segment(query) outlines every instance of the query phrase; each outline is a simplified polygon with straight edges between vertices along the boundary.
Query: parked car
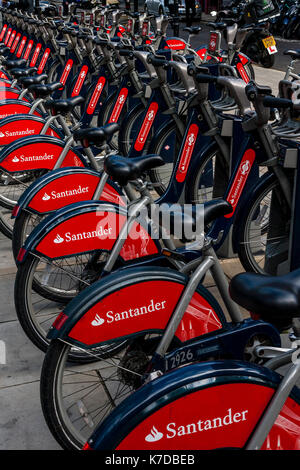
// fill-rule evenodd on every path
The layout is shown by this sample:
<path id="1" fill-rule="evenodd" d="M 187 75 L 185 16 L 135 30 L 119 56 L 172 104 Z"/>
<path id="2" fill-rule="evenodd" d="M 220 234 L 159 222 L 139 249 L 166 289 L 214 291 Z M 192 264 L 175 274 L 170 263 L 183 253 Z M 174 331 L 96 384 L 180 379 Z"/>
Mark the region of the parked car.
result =
<path id="1" fill-rule="evenodd" d="M 159 15 L 163 14 L 168 15 L 172 14 L 172 10 L 174 6 L 174 0 L 145 0 L 145 11 L 150 14 Z M 180 18 L 184 18 L 186 14 L 186 9 L 185 0 L 178 0 L 178 10 Z M 201 4 L 199 0 L 195 0 L 196 16 L 194 17 L 198 20 L 201 20 L 202 13 L 202 9 Z"/>

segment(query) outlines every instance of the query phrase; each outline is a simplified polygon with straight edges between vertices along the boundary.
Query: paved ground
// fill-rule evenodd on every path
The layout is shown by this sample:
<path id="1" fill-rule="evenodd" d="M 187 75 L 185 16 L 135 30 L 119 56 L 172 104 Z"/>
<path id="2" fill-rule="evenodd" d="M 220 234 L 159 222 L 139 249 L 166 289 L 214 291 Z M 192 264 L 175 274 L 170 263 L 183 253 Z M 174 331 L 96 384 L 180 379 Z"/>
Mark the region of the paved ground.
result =
<path id="1" fill-rule="evenodd" d="M 39 381 L 40 371 L 43 359 L 43 354 L 31 344 L 19 326 L 14 309 L 13 297 L 15 266 L 11 254 L 9 240 L 0 235 L 0 339 L 6 343 L 6 365 L 0 365 L 0 449 L 10 450 L 15 449 L 59 449 L 59 446 L 52 437 L 44 421 L 40 405 L 39 394 Z M 257 83 L 269 84 L 276 93 L 278 80 L 284 75 L 282 71 L 262 69 L 255 67 Z M 231 277 L 242 270 L 238 260 L 223 260 L 224 271 Z M 208 284 L 212 290 L 216 294 L 212 281 L 208 279 Z"/>

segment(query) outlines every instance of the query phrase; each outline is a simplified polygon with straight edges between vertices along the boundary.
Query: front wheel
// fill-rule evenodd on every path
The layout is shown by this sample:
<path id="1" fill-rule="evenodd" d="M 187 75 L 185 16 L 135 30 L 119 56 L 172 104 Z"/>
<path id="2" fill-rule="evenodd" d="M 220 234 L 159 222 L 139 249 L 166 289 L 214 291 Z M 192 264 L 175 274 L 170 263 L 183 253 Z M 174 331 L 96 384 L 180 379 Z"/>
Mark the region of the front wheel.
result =
<path id="1" fill-rule="evenodd" d="M 238 255 L 243 266 L 246 271 L 254 272 L 267 275 L 277 275 L 280 266 L 284 264 L 288 258 L 289 237 L 290 229 L 291 213 L 290 208 L 287 203 L 278 180 L 272 179 L 267 179 L 257 187 L 244 209 L 243 215 L 239 223 L 240 229 L 240 234 L 238 242 Z"/>
<path id="2" fill-rule="evenodd" d="M 32 213 L 28 211 L 22 210 L 14 222 L 12 234 L 12 249 L 15 261 L 16 260 L 20 250 L 29 235 L 38 224 L 44 219 L 47 214 Z M 1 218 L 0 221 L 1 224 Z"/>

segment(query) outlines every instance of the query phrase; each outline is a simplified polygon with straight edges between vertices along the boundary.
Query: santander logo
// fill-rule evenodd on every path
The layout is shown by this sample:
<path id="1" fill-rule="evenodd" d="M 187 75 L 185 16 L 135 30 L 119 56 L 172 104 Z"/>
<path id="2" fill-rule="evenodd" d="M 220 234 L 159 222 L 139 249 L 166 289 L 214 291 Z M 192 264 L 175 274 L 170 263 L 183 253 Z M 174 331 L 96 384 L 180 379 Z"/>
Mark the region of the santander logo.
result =
<path id="1" fill-rule="evenodd" d="M 154 442 L 158 441 L 163 438 L 163 433 L 159 432 L 156 428 L 157 427 L 153 426 L 149 434 L 145 437 L 145 441 L 150 442 Z"/>
<path id="2" fill-rule="evenodd" d="M 91 325 L 95 326 L 99 326 L 103 324 L 106 321 L 103 319 L 97 314 L 95 317 L 95 318 L 91 323 Z"/>
<path id="3" fill-rule="evenodd" d="M 67 190 L 59 192 L 55 191 L 56 190 L 51 191 L 50 195 L 45 192 L 43 197 L 42 198 L 43 201 L 49 201 L 50 199 L 54 200 L 72 196 L 80 194 L 84 194 L 88 192 L 89 188 L 89 186 L 83 187 L 82 188 L 80 184 L 77 188 L 74 188 Z"/>
<path id="4" fill-rule="evenodd" d="M 0 133 L 0 138 L 7 137 L 13 137 L 18 136 L 31 135 L 35 133 L 36 132 L 32 129 L 30 129 L 26 128 L 28 129 L 13 131 L 5 131 L 4 134 L 1 130 Z"/>
<path id="5" fill-rule="evenodd" d="M 202 432 L 206 432 L 213 429 L 221 428 L 231 426 L 243 421 L 247 421 L 247 416 L 248 410 L 239 411 L 234 413 L 230 407 L 224 416 L 220 416 L 210 419 L 202 418 L 194 422 L 186 424 L 171 422 L 166 425 L 165 433 L 158 431 L 154 425 L 149 433 L 145 437 L 145 441 L 151 443 L 161 440 L 165 436 L 166 439 L 172 439 L 176 437 L 179 438 L 193 434 Z"/>
<path id="6" fill-rule="evenodd" d="M 94 238 L 99 238 L 103 237 L 104 238 L 108 236 L 108 235 L 112 235 L 112 228 L 110 228 L 106 229 L 101 226 L 98 230 L 96 230 L 88 232 L 80 232 L 73 234 L 71 232 L 67 232 L 64 234 L 64 238 L 59 235 L 58 235 L 53 239 L 53 243 L 61 243 L 64 241 L 68 243 L 71 242 L 84 240 Z"/>
<path id="7" fill-rule="evenodd" d="M 115 313 L 111 310 L 107 312 L 104 316 L 106 318 L 101 318 L 97 313 L 91 323 L 92 326 L 99 326 L 106 322 L 109 324 L 115 322 L 126 320 L 158 311 L 165 309 L 167 301 L 156 302 L 152 298 L 149 305 L 145 305 L 140 307 L 130 308 L 122 312 Z"/>
<path id="8" fill-rule="evenodd" d="M 46 152 L 44 155 L 40 155 L 26 156 L 22 155 L 18 157 L 16 155 L 12 160 L 12 162 L 16 163 L 17 162 L 30 162 L 44 160 L 52 160 L 54 156 L 52 153 L 52 155 L 48 155 Z"/>
<path id="9" fill-rule="evenodd" d="M 53 241 L 55 244 L 59 244 L 63 242 L 64 240 L 58 233 L 56 237 Z"/>

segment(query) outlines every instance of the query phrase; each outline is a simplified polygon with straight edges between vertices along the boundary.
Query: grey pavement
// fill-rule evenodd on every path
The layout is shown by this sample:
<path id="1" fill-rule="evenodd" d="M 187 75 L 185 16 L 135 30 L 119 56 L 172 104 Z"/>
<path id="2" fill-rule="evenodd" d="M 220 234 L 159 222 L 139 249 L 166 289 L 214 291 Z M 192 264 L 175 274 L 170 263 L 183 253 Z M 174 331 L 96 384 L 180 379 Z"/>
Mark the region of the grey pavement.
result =
<path id="1" fill-rule="evenodd" d="M 40 405 L 39 390 L 39 382 L 40 372 L 43 360 L 43 355 L 26 337 L 17 320 L 14 308 L 13 293 L 16 268 L 11 253 L 11 242 L 3 236 L 0 236 L 0 339 L 6 343 L 6 365 L 0 365 L 0 449 L 13 450 L 32 450 L 41 449 L 54 450 L 60 448 L 50 433 L 45 423 Z M 273 70 L 268 70 L 255 67 L 257 82 L 272 86 L 274 92 L 276 92 L 278 81 L 282 76 L 284 72 Z M 243 270 L 238 259 L 224 259 L 222 263 L 228 278 Z M 208 278 L 206 283 L 212 293 L 219 298 L 217 290 L 212 280 Z"/>

